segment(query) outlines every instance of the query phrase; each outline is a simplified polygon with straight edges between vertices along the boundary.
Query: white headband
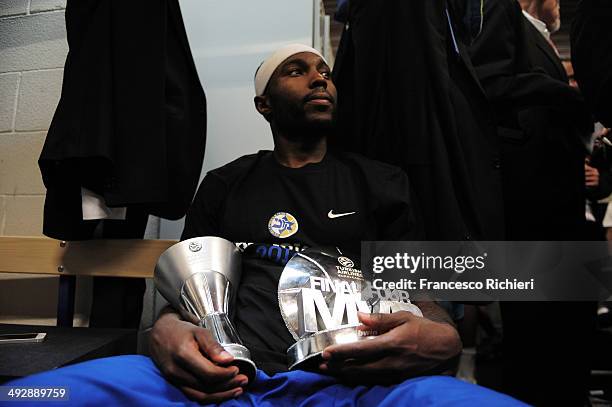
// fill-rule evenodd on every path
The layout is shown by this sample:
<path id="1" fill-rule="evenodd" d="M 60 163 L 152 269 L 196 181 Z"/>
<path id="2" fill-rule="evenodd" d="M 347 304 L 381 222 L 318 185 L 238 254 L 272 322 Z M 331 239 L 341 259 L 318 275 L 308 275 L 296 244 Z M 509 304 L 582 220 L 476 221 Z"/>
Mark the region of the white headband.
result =
<path id="1" fill-rule="evenodd" d="M 291 44 L 282 47 L 269 56 L 266 60 L 263 61 L 256 72 L 254 80 L 256 96 L 262 96 L 272 75 L 278 66 L 291 56 L 303 52 L 309 52 L 318 55 L 327 63 L 327 62 L 321 53 L 317 50 L 311 47 L 301 44 Z"/>

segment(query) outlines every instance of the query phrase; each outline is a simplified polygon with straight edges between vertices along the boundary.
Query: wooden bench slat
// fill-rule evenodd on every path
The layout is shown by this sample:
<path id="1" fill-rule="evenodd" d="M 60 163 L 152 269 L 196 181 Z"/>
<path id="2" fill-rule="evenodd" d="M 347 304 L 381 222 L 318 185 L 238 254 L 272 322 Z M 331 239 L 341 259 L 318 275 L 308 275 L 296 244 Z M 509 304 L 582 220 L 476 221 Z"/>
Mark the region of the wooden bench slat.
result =
<path id="1" fill-rule="evenodd" d="M 60 241 L 42 237 L 13 237 L 1 236 L 0 241 L 0 272 L 58 275 L 78 275 L 147 278 L 152 278 L 156 262 L 159 257 L 166 249 L 175 244 L 176 240 L 150 240 L 126 239 L 74 241 L 68 242 L 62 247 Z M 64 267 L 61 272 L 60 266 Z"/>
<path id="2" fill-rule="evenodd" d="M 155 265 L 160 255 L 168 248 L 177 242 L 173 240 L 105 239 L 65 242 L 43 237 L 22 237 L 0 236 L 0 272 L 53 275 L 60 276 L 60 282 L 58 290 L 57 326 L 72 326 L 74 313 L 75 275 L 142 278 L 153 278 Z"/>

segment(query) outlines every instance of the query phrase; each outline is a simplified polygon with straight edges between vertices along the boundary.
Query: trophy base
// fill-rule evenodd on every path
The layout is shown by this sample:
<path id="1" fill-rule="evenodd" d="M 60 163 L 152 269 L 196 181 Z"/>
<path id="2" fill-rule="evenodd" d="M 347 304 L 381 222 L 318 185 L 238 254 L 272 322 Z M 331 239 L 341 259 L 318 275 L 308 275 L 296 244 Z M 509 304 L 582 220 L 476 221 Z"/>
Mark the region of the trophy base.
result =
<path id="1" fill-rule="evenodd" d="M 301 339 L 287 349 L 289 371 L 297 369 L 304 370 L 317 370 L 323 350 L 329 346 L 356 342 L 375 338 L 375 336 L 369 335 L 364 335 L 364 331 L 358 330 L 356 325 L 342 328 L 323 331 L 318 332 L 306 338 Z"/>
<path id="2" fill-rule="evenodd" d="M 230 364 L 239 368 L 239 374 L 243 374 L 247 376 L 249 380 L 249 384 L 252 383 L 256 375 L 256 371 L 257 369 L 255 363 L 251 359 L 249 350 L 245 346 L 238 344 L 232 343 L 234 344 L 221 344 L 225 350 L 233 356 L 235 360 Z"/>

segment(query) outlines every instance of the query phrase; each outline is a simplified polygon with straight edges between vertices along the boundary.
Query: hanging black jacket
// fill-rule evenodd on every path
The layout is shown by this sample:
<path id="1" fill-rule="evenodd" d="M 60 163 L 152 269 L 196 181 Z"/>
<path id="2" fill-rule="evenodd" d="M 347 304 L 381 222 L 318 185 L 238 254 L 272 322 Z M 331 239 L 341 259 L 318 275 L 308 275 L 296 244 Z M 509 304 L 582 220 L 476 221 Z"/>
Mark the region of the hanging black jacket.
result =
<path id="1" fill-rule="evenodd" d="M 606 127 L 612 127 L 612 30 L 609 23 L 612 19 L 612 2 L 605 0 L 582 0 L 578 3 L 577 12 L 571 29 L 572 60 L 576 78 L 582 90 L 598 121 L 602 122 Z"/>
<path id="2" fill-rule="evenodd" d="M 44 219 L 44 233 L 51 237 L 63 239 L 80 239 L 90 237 L 84 236 L 81 208 L 81 186 L 85 187 L 103 196 L 109 207 L 133 207 L 164 218 L 177 219 L 184 215 L 193 197 L 198 182 L 204 153 L 206 120 L 205 99 L 191 54 L 177 0 L 132 1 L 104 0 L 72 0 L 67 3 L 66 22 L 69 50 L 65 68 L 61 98 L 49 130 L 39 163 L 47 191 Z"/>
<path id="3" fill-rule="evenodd" d="M 337 139 L 330 141 L 335 148 L 355 151 L 375 159 L 398 165 L 406 171 L 411 181 L 425 226 L 427 238 L 432 240 L 503 239 L 503 212 L 499 168 L 499 146 L 488 103 L 475 75 L 466 47 L 470 40 L 463 23 L 465 12 L 461 1 L 425 0 L 412 1 L 396 0 L 375 1 L 350 0 L 347 28 L 343 34 L 334 69 L 334 80 L 338 90 L 338 115 L 341 132 Z"/>

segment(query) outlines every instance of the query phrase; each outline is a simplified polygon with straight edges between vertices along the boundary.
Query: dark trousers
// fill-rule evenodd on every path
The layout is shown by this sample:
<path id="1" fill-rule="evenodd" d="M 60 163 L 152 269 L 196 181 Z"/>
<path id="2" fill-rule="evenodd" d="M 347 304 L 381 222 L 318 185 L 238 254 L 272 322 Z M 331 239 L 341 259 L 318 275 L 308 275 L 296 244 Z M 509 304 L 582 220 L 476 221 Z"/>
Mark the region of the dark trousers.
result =
<path id="1" fill-rule="evenodd" d="M 593 302 L 501 302 L 504 340 L 503 355 L 503 391 L 523 401 L 538 406 L 585 406 L 588 395 L 588 384 L 591 366 L 591 353 L 593 349 L 597 304 Z"/>
<path id="2" fill-rule="evenodd" d="M 93 299 L 90 317 L 90 327 L 105 328 L 123 328 L 138 329 L 142 312 L 142 304 L 145 287 L 145 279 L 135 278 L 93 277 Z M 91 221 L 92 234 L 93 238 L 108 239 L 143 239 L 148 218 L 148 214 L 136 209 L 129 208 L 125 220 L 109 220 Z"/>

